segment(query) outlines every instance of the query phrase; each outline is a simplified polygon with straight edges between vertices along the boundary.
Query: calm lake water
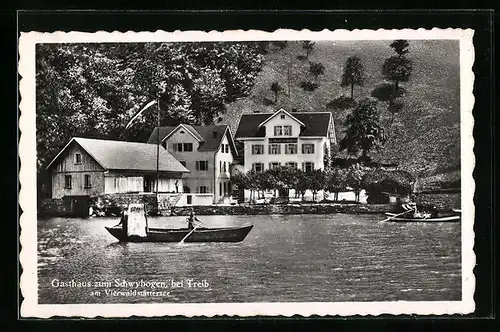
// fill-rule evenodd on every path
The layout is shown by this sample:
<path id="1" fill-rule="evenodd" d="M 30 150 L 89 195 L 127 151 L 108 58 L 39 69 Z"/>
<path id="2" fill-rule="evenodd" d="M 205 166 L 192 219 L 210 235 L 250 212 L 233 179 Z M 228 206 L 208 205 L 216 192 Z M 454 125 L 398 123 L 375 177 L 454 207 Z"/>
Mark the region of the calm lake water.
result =
<path id="1" fill-rule="evenodd" d="M 410 301 L 461 300 L 461 256 L 460 223 L 381 223 L 382 215 L 327 215 L 212 216 L 200 216 L 207 226 L 237 226 L 251 224 L 256 225 L 242 243 L 175 244 L 163 243 L 119 243 L 103 227 L 116 225 L 118 218 L 93 218 L 87 219 L 53 218 L 38 221 L 38 251 L 39 303 L 127 303 L 150 302 L 304 302 L 383 301 L 405 300 Z M 185 217 L 149 218 L 150 227 L 185 227 Z M 188 279 L 199 282 L 198 287 L 189 286 Z M 124 285 L 123 281 L 139 283 L 139 288 L 134 284 Z M 173 282 L 179 287 L 171 288 Z"/>

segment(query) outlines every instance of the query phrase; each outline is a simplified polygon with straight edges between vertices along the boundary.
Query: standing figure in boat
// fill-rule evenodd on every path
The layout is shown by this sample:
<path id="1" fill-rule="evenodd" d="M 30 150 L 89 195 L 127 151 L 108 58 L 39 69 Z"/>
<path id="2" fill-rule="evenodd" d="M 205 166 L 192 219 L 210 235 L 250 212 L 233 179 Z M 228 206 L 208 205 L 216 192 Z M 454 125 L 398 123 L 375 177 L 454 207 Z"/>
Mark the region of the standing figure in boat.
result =
<path id="1" fill-rule="evenodd" d="M 189 230 L 193 230 L 194 228 L 194 223 L 195 221 L 200 222 L 202 222 L 195 216 L 194 211 L 195 210 L 191 210 L 189 217 L 187 219 L 188 224 L 188 228 Z"/>

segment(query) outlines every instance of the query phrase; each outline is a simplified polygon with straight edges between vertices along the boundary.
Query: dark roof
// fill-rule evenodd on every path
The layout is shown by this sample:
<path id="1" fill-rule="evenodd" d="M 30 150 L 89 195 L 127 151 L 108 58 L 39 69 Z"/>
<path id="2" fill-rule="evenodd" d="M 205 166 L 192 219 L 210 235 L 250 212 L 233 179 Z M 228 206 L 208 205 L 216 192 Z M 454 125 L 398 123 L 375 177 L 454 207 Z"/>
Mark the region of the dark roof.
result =
<path id="1" fill-rule="evenodd" d="M 215 151 L 219 148 L 226 129 L 228 129 L 228 125 L 215 125 L 201 126 L 189 125 L 183 124 L 186 128 L 192 132 L 197 138 L 201 140 L 200 145 L 197 151 Z M 179 126 L 167 126 L 165 127 L 160 127 L 160 141 L 164 138 Z M 148 143 L 153 144 L 157 144 L 158 132 L 158 127 L 156 127 L 151 134 L 148 140 Z M 232 141 L 232 137 L 229 136 L 230 145 L 233 145 Z"/>
<path id="2" fill-rule="evenodd" d="M 299 136 L 327 136 L 331 117 L 331 113 L 327 112 L 292 112 L 291 114 L 299 120 L 304 123 L 305 127 L 304 126 Z M 244 137 L 265 137 L 265 128 L 258 126 L 265 120 L 275 114 L 273 113 L 255 113 L 251 114 L 242 114 L 235 137 L 237 138 Z"/>
<path id="3" fill-rule="evenodd" d="M 70 141 L 52 161 L 47 167 L 48 169 L 60 155 L 74 142 L 81 146 L 91 157 L 105 169 L 112 170 L 154 171 L 156 171 L 156 156 L 157 150 L 155 145 L 142 143 L 82 138 L 72 138 Z M 189 172 L 186 168 L 167 151 L 162 147 L 160 147 L 159 154 L 159 171 L 164 172 Z"/>

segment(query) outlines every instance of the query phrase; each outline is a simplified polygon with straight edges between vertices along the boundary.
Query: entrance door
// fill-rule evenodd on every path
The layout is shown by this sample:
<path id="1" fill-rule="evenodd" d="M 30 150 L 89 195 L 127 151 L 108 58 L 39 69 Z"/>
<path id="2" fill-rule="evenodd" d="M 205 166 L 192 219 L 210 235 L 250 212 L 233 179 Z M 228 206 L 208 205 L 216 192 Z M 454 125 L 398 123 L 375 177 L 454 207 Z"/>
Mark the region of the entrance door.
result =
<path id="1" fill-rule="evenodd" d="M 187 204 L 190 205 L 192 204 L 192 195 L 188 195 L 186 196 L 187 200 Z"/>

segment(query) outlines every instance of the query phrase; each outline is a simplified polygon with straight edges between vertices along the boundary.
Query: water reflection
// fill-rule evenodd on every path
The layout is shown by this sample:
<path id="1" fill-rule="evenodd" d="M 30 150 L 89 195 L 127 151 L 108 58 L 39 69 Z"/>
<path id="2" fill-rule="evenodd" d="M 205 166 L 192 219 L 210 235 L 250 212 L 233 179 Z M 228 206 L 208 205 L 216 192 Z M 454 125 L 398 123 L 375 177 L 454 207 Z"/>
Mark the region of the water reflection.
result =
<path id="1" fill-rule="evenodd" d="M 125 303 L 148 302 L 219 302 L 330 301 L 461 300 L 460 223 L 415 224 L 393 223 L 380 223 L 380 215 L 333 215 L 209 216 L 199 217 L 209 226 L 219 227 L 234 225 L 255 224 L 254 228 L 243 242 L 234 244 L 228 243 L 183 244 L 167 243 L 118 243 L 103 227 L 116 224 L 116 218 L 74 219 L 58 218 L 39 220 L 38 243 L 39 303 Z M 104 289 L 127 290 L 113 285 L 117 279 L 131 281 L 145 281 L 184 282 L 183 287 L 171 288 L 169 296 L 112 296 L 105 293 Z M 112 287 L 90 288 L 55 288 L 50 284 L 55 278 L 67 281 L 111 282 Z M 150 227 L 185 227 L 185 217 L 150 218 Z M 186 287 L 187 279 L 206 280 L 209 286 L 201 288 Z M 99 289 L 101 294 L 91 293 Z"/>

